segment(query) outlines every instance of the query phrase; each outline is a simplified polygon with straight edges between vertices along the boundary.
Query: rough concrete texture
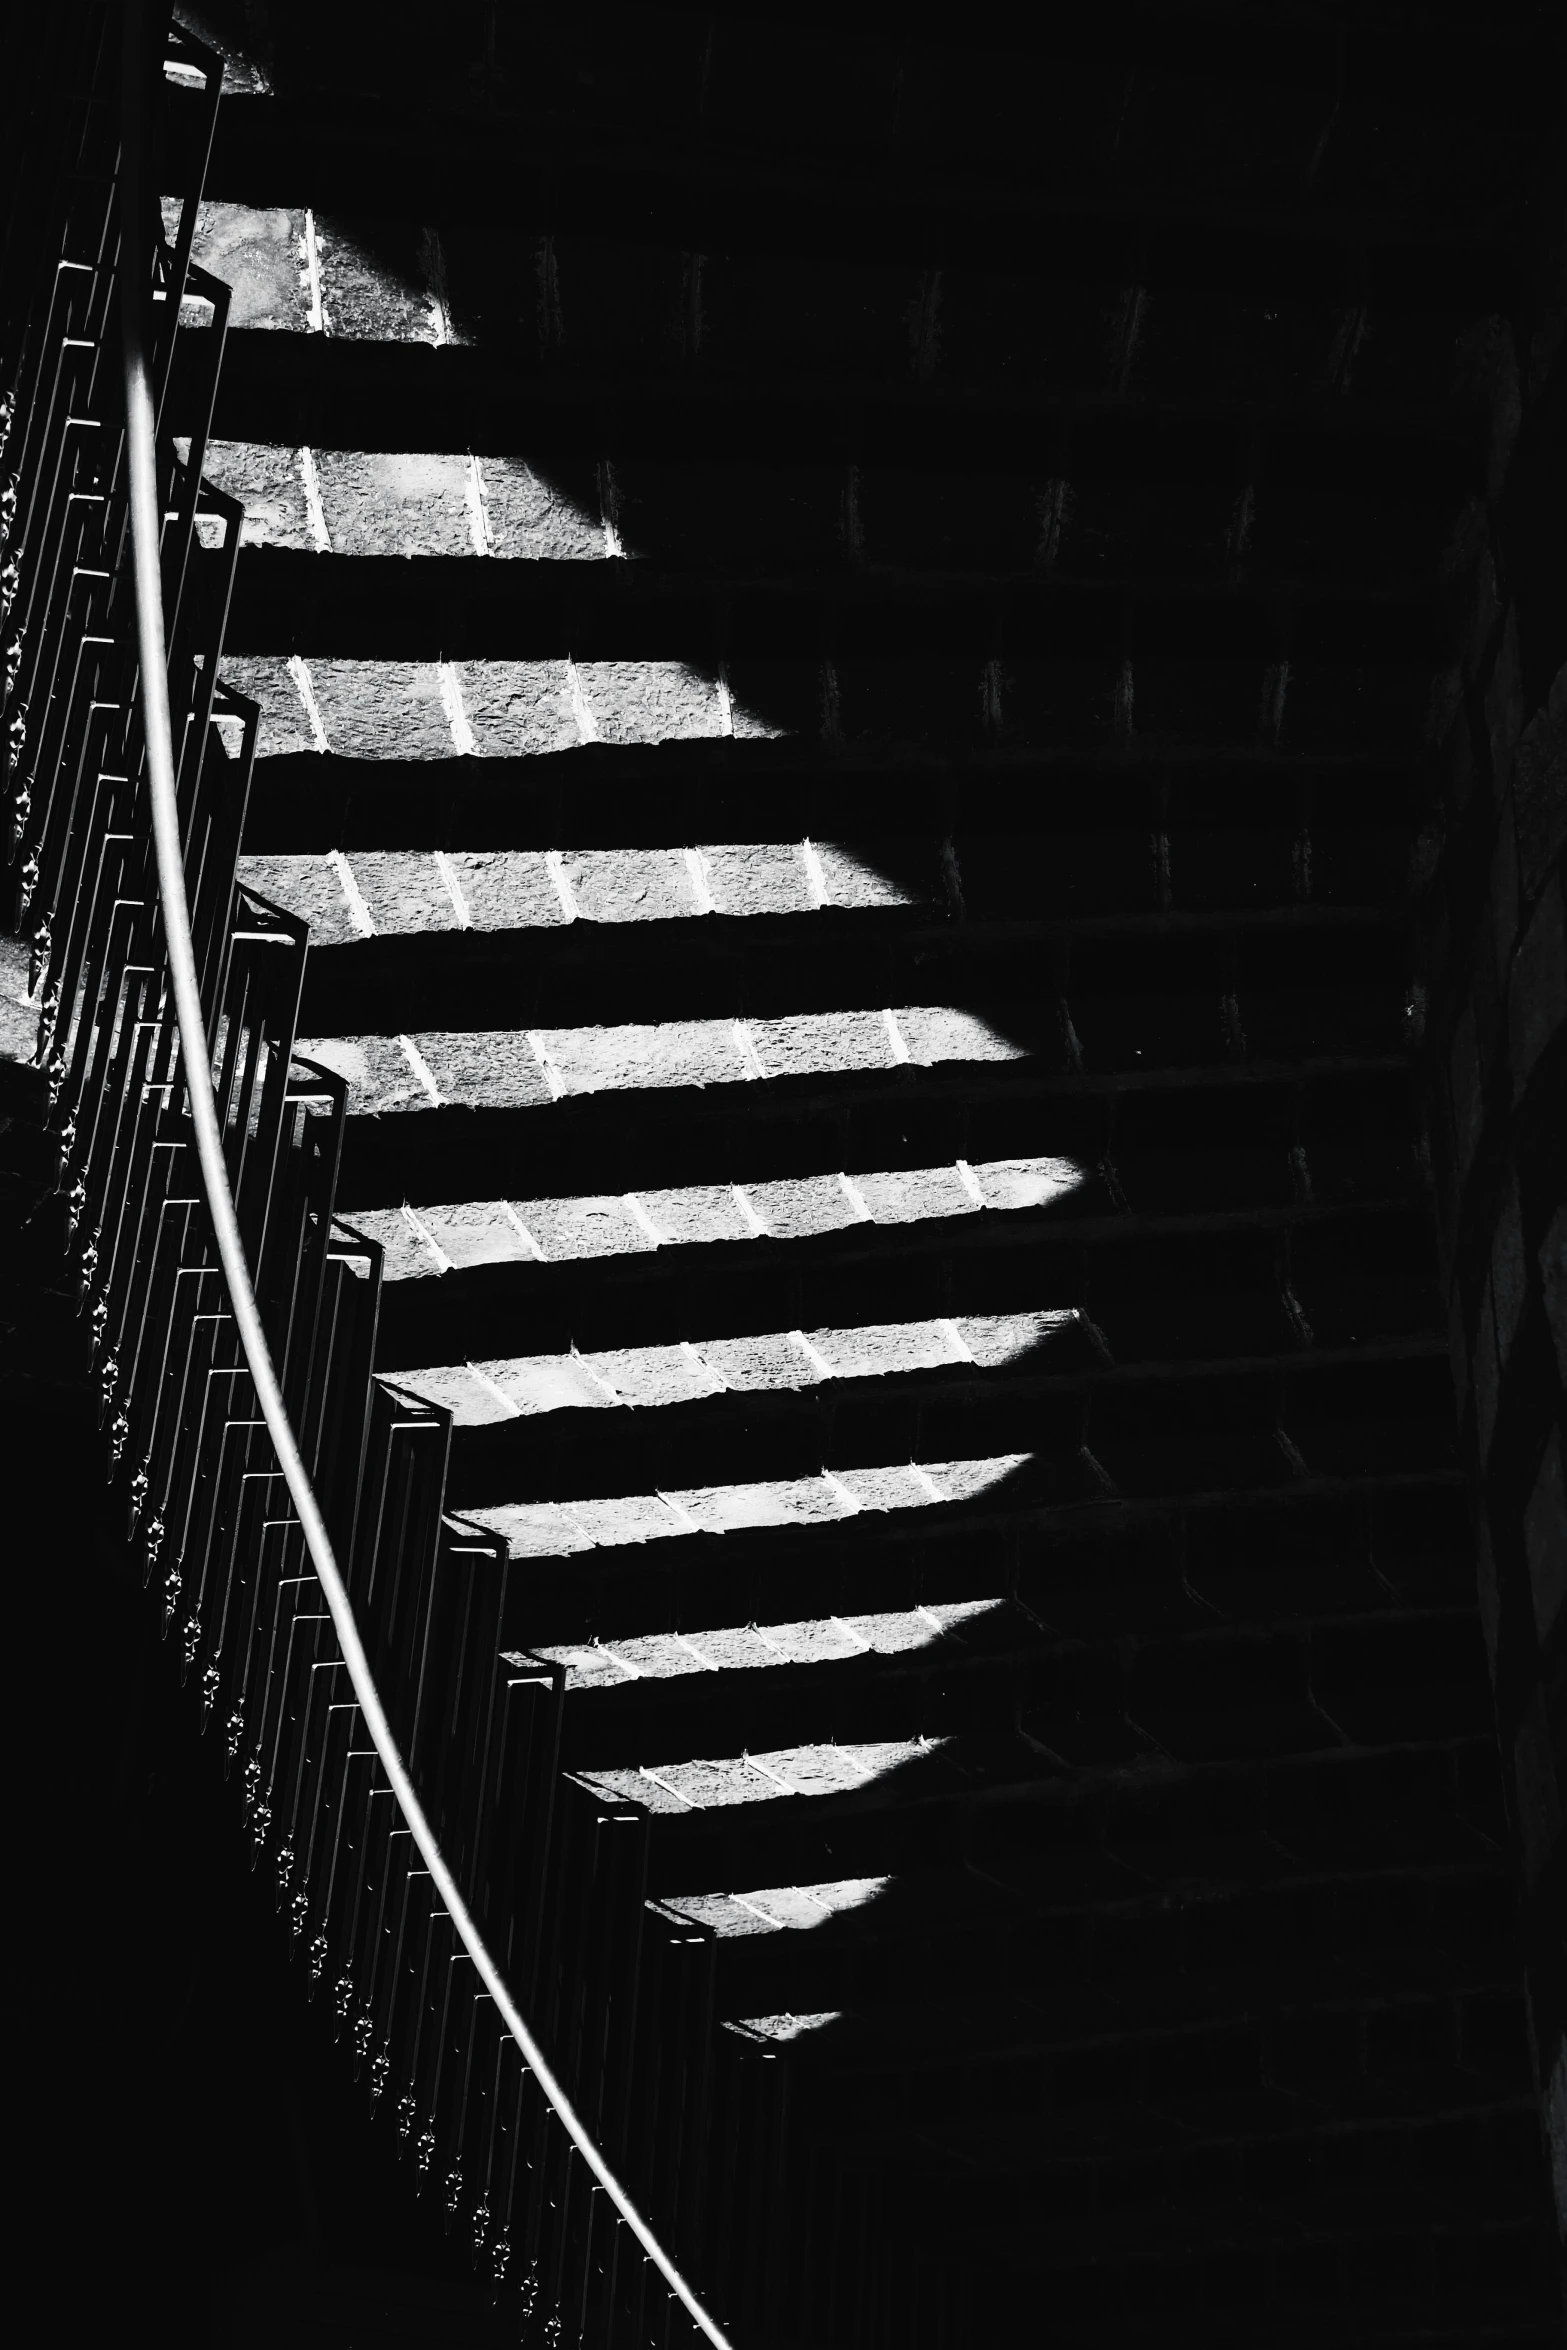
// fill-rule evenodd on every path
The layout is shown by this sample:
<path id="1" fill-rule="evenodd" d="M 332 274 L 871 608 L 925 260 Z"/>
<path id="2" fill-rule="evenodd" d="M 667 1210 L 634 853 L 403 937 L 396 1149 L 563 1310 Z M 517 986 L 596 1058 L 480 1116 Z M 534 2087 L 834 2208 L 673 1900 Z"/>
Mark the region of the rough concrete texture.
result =
<path id="1" fill-rule="evenodd" d="M 844 1470 L 812 1479 L 786 1480 L 747 1486 L 711 1487 L 590 1501 L 486 1506 L 464 1515 L 505 1541 L 511 1558 L 570 1556 L 592 1548 L 618 1547 L 703 1532 L 716 1534 L 796 1524 L 832 1522 L 865 1512 L 922 1509 L 944 1502 L 975 1498 L 1005 1480 L 1033 1456 L 1017 1454 L 964 1461 L 864 1470 Z"/>
<path id="2" fill-rule="evenodd" d="M 709 1929 L 719 1939 L 782 1931 L 808 1931 L 827 1923 L 833 1916 L 854 1910 L 876 1899 L 893 1881 L 888 1877 L 870 1877 L 792 1887 L 759 1889 L 727 1894 L 717 1893 L 669 1896 L 664 1904 Z"/>
<path id="3" fill-rule="evenodd" d="M 585 662 L 577 665 L 584 697 L 599 739 L 619 744 L 714 737 L 721 732 L 721 713 L 716 681 L 707 680 L 678 662 Z"/>
<path id="4" fill-rule="evenodd" d="M 260 656 L 244 656 L 224 653 L 219 674 L 231 689 L 257 703 L 260 713 L 256 758 L 289 755 L 318 749 L 316 738 L 295 682 L 284 660 Z"/>
<path id="5" fill-rule="evenodd" d="M 608 552 L 603 525 L 548 481 L 540 478 L 523 459 L 487 456 L 478 461 L 480 492 L 490 550 L 495 556 L 556 561 L 605 560 Z"/>
<path id="6" fill-rule="evenodd" d="M 462 662 L 455 665 L 465 714 L 474 736 L 474 751 L 477 756 L 522 756 L 571 748 L 582 740 L 565 662 L 499 661 L 486 663 Z M 441 755 L 450 755 L 453 746 L 448 733 Z"/>
<path id="7" fill-rule="evenodd" d="M 487 931 L 557 926 L 572 919 L 606 923 L 699 918 L 711 910 L 731 918 L 811 910 L 815 903 L 803 843 L 598 851 L 454 853 L 446 861 L 463 899 L 470 927 Z M 372 918 L 374 935 L 411 935 L 455 925 L 458 914 L 446 879 L 432 852 L 355 852 L 345 860 Z M 313 933 L 318 911 L 335 944 L 341 941 L 320 882 L 322 857 L 269 857 L 269 895 L 312 921 Z M 352 924 L 342 938 L 368 935 Z M 285 680 L 302 715 L 297 686 Z M 880 1015 L 864 1015 L 874 1033 Z"/>
<path id="8" fill-rule="evenodd" d="M 937 1751 L 942 1742 L 913 1739 L 838 1745 L 806 1745 L 736 1758 L 704 1759 L 645 1765 L 640 1769 L 601 1770 L 583 1775 L 604 1793 L 640 1802 L 654 1814 L 774 1801 L 793 1795 L 826 1795 L 863 1789 L 908 1763 Z"/>
<path id="9" fill-rule="evenodd" d="M 240 538 L 243 545 L 266 545 L 309 552 L 317 542 L 311 525 L 299 450 L 281 445 L 209 441 L 203 458 L 203 479 L 241 502 L 246 510 Z"/>
<path id="10" fill-rule="evenodd" d="M 575 851 L 562 854 L 561 869 L 578 917 L 591 922 L 624 922 L 696 916 L 699 910 L 692 873 L 682 850 L 673 848 L 660 850 Z"/>
<path id="11" fill-rule="evenodd" d="M 324 449 L 314 453 L 323 514 L 334 553 L 355 556 L 458 556 L 474 552 L 468 496 L 468 462 L 462 455 L 377 453 L 371 454 Z"/>
<path id="12" fill-rule="evenodd" d="M 388 253 L 374 226 L 336 218 L 316 220 L 315 226 L 324 331 L 353 339 L 401 342 L 434 342 L 439 332 L 431 296 L 414 251 Z"/>
<path id="13" fill-rule="evenodd" d="M 1074 1313 L 1064 1310 L 794 1333 L 777 1333 L 655 1347 L 487 1361 L 477 1367 L 485 1376 L 476 1387 L 463 1366 L 432 1366 L 398 1370 L 399 1384 L 451 1408 L 459 1425 L 482 1425 L 509 1414 L 494 1391 L 510 1399 L 514 1414 L 531 1414 L 584 1405 L 647 1408 L 693 1401 L 724 1391 L 769 1392 L 807 1388 L 827 1379 L 878 1378 L 972 1362 L 993 1369 L 1017 1361 L 1072 1325 Z M 456 1263 L 446 1229 L 428 1212 L 418 1219 Z"/>
<path id="14" fill-rule="evenodd" d="M 240 883 L 275 904 L 309 922 L 313 945 L 340 945 L 356 939 L 362 934 L 344 892 L 338 870 L 329 857 L 244 856 L 239 860 L 238 877 Z"/>
<path id="15" fill-rule="evenodd" d="M 418 1217 L 453 1264 L 503 1263 L 534 1257 L 520 1224 L 545 1261 L 633 1253 L 656 1247 L 647 1225 L 668 1245 L 700 1245 L 751 1238 L 755 1230 L 731 1188 L 704 1186 L 636 1194 L 640 1219 L 625 1196 L 524 1201 L 463 1203 L 419 1206 Z M 980 1208 L 956 1167 L 863 1174 L 854 1179 L 877 1224 L 901 1225 L 932 1218 L 974 1214 Z M 787 1239 L 860 1221 L 839 1178 L 819 1177 L 750 1187 L 743 1194 L 769 1237 Z M 1068 1161 L 1043 1159 L 982 1164 L 967 1170 L 986 1206 L 999 1212 L 1018 1212 L 1067 1194 L 1084 1180 L 1084 1171 Z M 387 1280 L 428 1277 L 440 1270 L 398 1210 L 348 1210 L 357 1228 L 384 1247 Z M 706 1343 L 707 1359 L 718 1361 L 714 1342 Z"/>
<path id="16" fill-rule="evenodd" d="M 411 759 L 452 756 L 453 739 L 437 666 L 433 663 L 313 659 L 308 662 L 309 679 L 330 750 L 357 757 Z"/>
<path id="17" fill-rule="evenodd" d="M 257 209 L 239 203 L 207 201 L 199 209 L 192 259 L 231 288 L 228 327 L 306 332 L 309 322 L 309 296 L 301 283 L 305 222 L 303 210 Z"/>
<path id="18" fill-rule="evenodd" d="M 348 862 L 353 881 L 379 935 L 431 932 L 459 928 L 458 908 L 433 856 L 362 852 Z"/>

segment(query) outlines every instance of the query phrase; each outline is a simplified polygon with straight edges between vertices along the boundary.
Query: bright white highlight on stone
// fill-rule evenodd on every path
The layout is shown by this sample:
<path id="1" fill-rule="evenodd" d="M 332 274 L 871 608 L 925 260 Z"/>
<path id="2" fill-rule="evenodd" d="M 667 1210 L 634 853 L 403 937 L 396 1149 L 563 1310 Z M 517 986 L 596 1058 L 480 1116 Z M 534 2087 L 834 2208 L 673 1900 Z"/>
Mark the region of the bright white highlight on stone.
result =
<path id="1" fill-rule="evenodd" d="M 819 909 L 829 905 L 828 885 L 820 857 L 812 842 L 807 838 L 801 844 L 802 856 L 811 890 L 814 906 Z"/>
<path id="2" fill-rule="evenodd" d="M 954 1359 L 973 1363 L 977 1359 L 954 1321 L 947 1317 L 938 1321 L 936 1327 L 949 1342 L 953 1351 Z"/>
<path id="3" fill-rule="evenodd" d="M 480 462 L 477 456 L 469 453 L 465 482 L 465 500 L 469 516 L 470 532 L 474 553 L 481 558 L 493 554 L 493 540 L 489 522 L 486 496 Z"/>
<path id="4" fill-rule="evenodd" d="M 748 1079 L 765 1081 L 767 1073 L 760 1059 L 747 1024 L 742 1022 L 734 1022 L 733 1027 L 735 1042 L 745 1068 L 745 1072 Z"/>
<path id="5" fill-rule="evenodd" d="M 566 1090 L 565 1080 L 558 1066 L 548 1052 L 539 1031 L 529 1031 L 528 1041 L 553 1098 L 561 1099 Z"/>
<path id="6" fill-rule="evenodd" d="M 473 755 L 476 748 L 476 738 L 464 710 L 460 678 L 455 664 L 443 661 L 437 664 L 441 699 L 456 752 L 464 757 Z"/>
<path id="7" fill-rule="evenodd" d="M 332 866 L 351 917 L 360 936 L 367 939 L 376 935 L 375 923 L 347 859 L 340 850 L 329 852 L 328 861 Z"/>
<path id="8" fill-rule="evenodd" d="M 558 850 L 549 850 L 545 857 L 546 870 L 554 887 L 566 921 L 574 922 L 580 917 L 562 855 Z"/>
<path id="9" fill-rule="evenodd" d="M 426 1226 L 410 1206 L 405 1202 L 400 1212 L 403 1219 L 419 1244 L 428 1251 L 434 1261 L 438 1272 L 443 1274 L 452 1270 L 452 1261 L 441 1248 Z"/>
<path id="10" fill-rule="evenodd" d="M 719 732 L 721 737 L 732 738 L 734 731 L 732 698 L 726 669 L 720 664 L 717 681 L 717 695 L 719 715 Z"/>
<path id="11" fill-rule="evenodd" d="M 884 1008 L 882 1016 L 887 1033 L 890 1051 L 894 1065 L 907 1064 L 910 1058 L 909 1049 L 900 1029 L 896 1016 L 891 1008 Z"/>
<path id="12" fill-rule="evenodd" d="M 565 665 L 574 721 L 577 725 L 579 740 L 584 745 L 599 740 L 598 727 L 587 702 L 580 673 L 574 661 L 568 656 Z"/>
<path id="13" fill-rule="evenodd" d="M 465 1367 L 473 1378 L 502 1406 L 505 1416 L 511 1418 L 523 1416 L 522 1407 L 501 1388 L 481 1367 L 470 1360 Z"/>
<path id="14" fill-rule="evenodd" d="M 846 1173 L 840 1171 L 838 1181 L 857 1219 L 864 1222 L 874 1221 L 872 1211 L 860 1189 Z"/>
<path id="15" fill-rule="evenodd" d="M 322 297 L 319 247 L 313 211 L 307 208 L 303 241 L 303 256 L 306 266 L 306 283 L 309 299 L 307 324 L 309 332 L 330 333 Z"/>
<path id="16" fill-rule="evenodd" d="M 655 1249 L 663 1245 L 662 1237 L 654 1225 L 641 1201 L 635 1193 L 629 1192 L 624 1195 L 626 1204 L 638 1226 L 646 1235 L 650 1243 Z"/>
<path id="17" fill-rule="evenodd" d="M 684 853 L 691 879 L 693 895 L 698 913 L 705 915 L 716 911 L 710 888 L 707 860 L 698 848 L 687 848 Z"/>
<path id="18" fill-rule="evenodd" d="M 432 1074 L 426 1061 L 411 1037 L 400 1033 L 396 1039 L 417 1081 L 426 1094 L 432 1106 L 439 1107 L 442 1100 Z"/>
<path id="19" fill-rule="evenodd" d="M 690 1341 L 681 1341 L 681 1354 L 709 1383 L 713 1393 L 729 1392 L 729 1383 L 701 1355 Z"/>
<path id="20" fill-rule="evenodd" d="M 308 521 L 315 550 L 326 553 L 332 552 L 332 544 L 325 517 L 318 472 L 312 451 L 307 445 L 299 449 L 300 469 Z"/>
<path id="21" fill-rule="evenodd" d="M 287 664 L 288 672 L 294 683 L 311 730 L 314 746 L 317 752 L 324 753 L 328 750 L 327 738 L 308 665 L 302 656 L 296 655 L 290 657 Z"/>
<path id="22" fill-rule="evenodd" d="M 966 1192 L 977 1208 L 983 1208 L 986 1204 L 985 1198 L 969 1162 L 961 1158 L 956 1161 L 957 1172 Z"/>
<path id="23" fill-rule="evenodd" d="M 456 869 L 447 853 L 436 850 L 433 854 L 438 873 L 453 907 L 459 928 L 465 930 L 472 928 L 471 915 Z"/>
<path id="24" fill-rule="evenodd" d="M 793 1329 L 788 1334 L 790 1341 L 802 1353 L 816 1380 L 824 1380 L 833 1377 L 832 1365 L 812 1344 L 801 1329 Z"/>
<path id="25" fill-rule="evenodd" d="M 535 1261 L 542 1263 L 547 1261 L 543 1250 L 536 1239 L 509 1202 L 503 1202 L 502 1207 L 507 1220 L 522 1240 Z"/>
<path id="26" fill-rule="evenodd" d="M 756 1211 L 746 1191 L 737 1184 L 730 1187 L 734 1199 L 747 1223 L 750 1237 L 767 1237 L 770 1229 Z"/>

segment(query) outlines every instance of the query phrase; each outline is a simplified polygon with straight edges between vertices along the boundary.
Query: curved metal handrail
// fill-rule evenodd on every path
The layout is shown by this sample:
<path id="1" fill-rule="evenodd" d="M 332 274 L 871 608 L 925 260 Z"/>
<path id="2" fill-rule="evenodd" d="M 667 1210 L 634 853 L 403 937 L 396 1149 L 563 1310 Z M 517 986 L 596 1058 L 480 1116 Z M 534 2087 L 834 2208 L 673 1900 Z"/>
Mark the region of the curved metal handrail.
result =
<path id="1" fill-rule="evenodd" d="M 714 2350 L 731 2350 L 727 2338 L 696 2296 L 599 2150 L 518 2009 L 463 1899 L 414 1789 L 380 1700 L 342 1576 L 286 1410 L 248 1269 L 224 1155 L 199 992 L 179 830 L 167 679 L 153 410 L 142 313 L 145 139 L 141 0 L 126 0 L 122 60 L 121 321 L 138 652 L 150 798 L 167 954 L 197 1153 L 231 1308 L 258 1401 L 331 1616 L 358 1706 L 410 1832 L 468 1954 L 552 2110 L 618 2214 Z"/>

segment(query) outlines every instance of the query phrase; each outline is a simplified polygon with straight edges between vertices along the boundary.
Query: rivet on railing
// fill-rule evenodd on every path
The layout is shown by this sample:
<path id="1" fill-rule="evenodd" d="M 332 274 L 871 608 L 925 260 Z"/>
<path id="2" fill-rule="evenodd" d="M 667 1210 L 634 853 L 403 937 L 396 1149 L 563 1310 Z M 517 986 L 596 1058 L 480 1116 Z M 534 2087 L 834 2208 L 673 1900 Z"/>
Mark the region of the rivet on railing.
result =
<path id="1" fill-rule="evenodd" d="M 32 802 L 29 778 L 18 783 L 12 797 L 7 857 L 9 862 L 13 862 L 25 836 L 31 814 Z M 22 891 L 21 912 L 24 918 L 37 884 L 40 870 L 35 852 L 29 858 L 21 876 Z"/>
<path id="2" fill-rule="evenodd" d="M 39 1016 L 35 1057 L 35 1065 L 53 1067 L 51 1052 L 59 1013 L 60 991 L 58 982 L 51 983 L 43 998 Z M 59 1061 L 61 1081 L 63 1082 L 64 1064 L 63 1057 L 55 1054 L 54 1059 Z M 26 887 L 27 868 L 23 867 L 24 894 L 30 898 L 31 891 Z M 59 1089 L 52 1087 L 51 1107 Z"/>
<path id="3" fill-rule="evenodd" d="M 26 748 L 28 708 L 26 703 L 20 704 L 8 723 L 6 731 L 6 750 L 7 774 L 15 773 L 20 764 Z"/>
<path id="4" fill-rule="evenodd" d="M 46 915 L 35 927 L 30 944 L 28 996 L 36 992 L 40 980 L 48 965 L 52 947 L 52 926 Z"/>

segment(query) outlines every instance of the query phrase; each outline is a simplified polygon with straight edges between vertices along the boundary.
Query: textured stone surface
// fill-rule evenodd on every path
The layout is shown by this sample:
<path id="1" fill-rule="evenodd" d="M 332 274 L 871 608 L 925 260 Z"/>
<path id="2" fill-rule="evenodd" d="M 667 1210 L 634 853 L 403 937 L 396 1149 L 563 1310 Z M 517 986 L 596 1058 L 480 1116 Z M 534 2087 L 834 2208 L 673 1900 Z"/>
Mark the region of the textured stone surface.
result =
<path id="1" fill-rule="evenodd" d="M 323 725 L 328 749 L 353 757 L 410 759 L 450 757 L 453 747 L 451 728 L 442 696 L 438 671 L 434 663 L 393 662 L 387 663 L 342 659 L 311 659 L 308 665 L 310 682 Z"/>
<path id="2" fill-rule="evenodd" d="M 278 445 L 208 441 L 203 460 L 203 479 L 244 504 L 245 514 L 241 535 L 243 545 L 263 545 L 310 551 L 315 547 L 298 449 Z"/>
<path id="3" fill-rule="evenodd" d="M 337 946 L 358 938 L 362 934 L 344 893 L 337 867 L 329 857 L 290 857 L 244 856 L 239 863 L 239 881 L 269 901 L 310 922 L 312 943 Z"/>
<path id="4" fill-rule="evenodd" d="M 258 209 L 237 203 L 207 200 L 200 207 L 192 253 L 193 261 L 230 286 L 229 327 L 305 331 L 308 323 L 308 296 L 300 290 L 305 218 L 303 210 Z"/>
<path id="5" fill-rule="evenodd" d="M 830 1476 L 747 1485 L 672 1490 L 666 1494 L 526 1505 L 488 1505 L 464 1514 L 505 1541 L 511 1557 L 569 1556 L 593 1547 L 612 1548 L 698 1533 L 720 1534 L 771 1527 L 834 1523 L 866 1511 L 924 1509 L 941 1502 L 973 1499 L 1004 1481 L 1032 1456 L 1010 1455 L 905 1468 L 836 1471 Z"/>
<path id="6" fill-rule="evenodd" d="M 467 494 L 467 459 L 451 454 L 365 453 L 324 449 L 314 453 L 322 508 L 334 553 L 372 556 L 465 555 L 474 552 Z"/>

